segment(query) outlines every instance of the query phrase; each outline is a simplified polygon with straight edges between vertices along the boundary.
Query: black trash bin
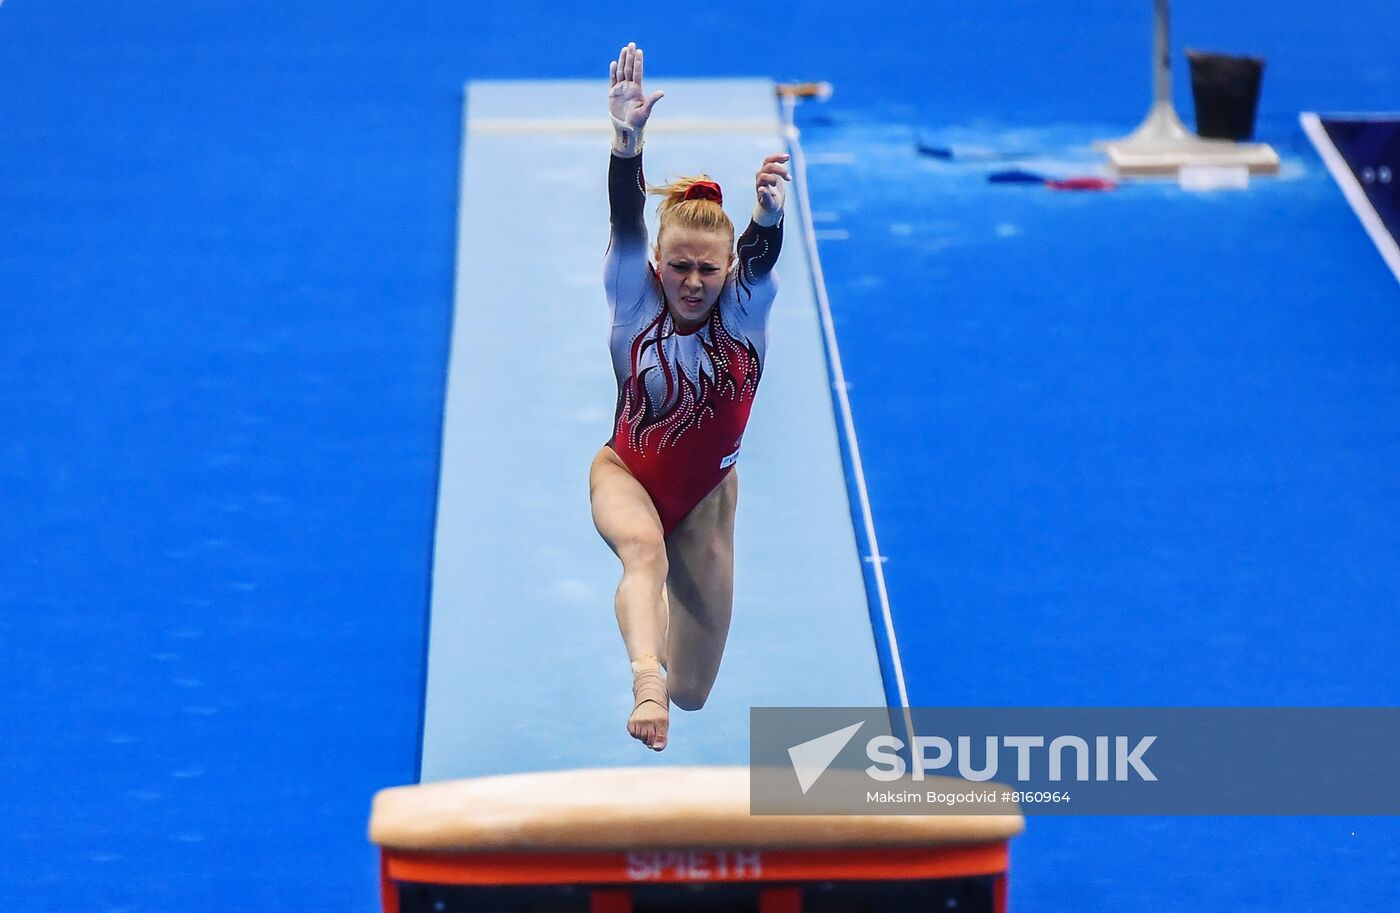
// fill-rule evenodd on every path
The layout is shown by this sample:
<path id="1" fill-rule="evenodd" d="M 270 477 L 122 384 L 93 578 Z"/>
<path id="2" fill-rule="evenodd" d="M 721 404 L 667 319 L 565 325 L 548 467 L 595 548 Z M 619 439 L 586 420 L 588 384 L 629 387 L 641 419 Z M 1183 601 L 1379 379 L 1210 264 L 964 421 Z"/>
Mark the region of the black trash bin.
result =
<path id="1" fill-rule="evenodd" d="M 1264 62 L 1263 58 L 1187 50 L 1192 86 L 1196 117 L 1196 131 L 1201 137 L 1236 141 L 1250 139 L 1253 135 Z"/>

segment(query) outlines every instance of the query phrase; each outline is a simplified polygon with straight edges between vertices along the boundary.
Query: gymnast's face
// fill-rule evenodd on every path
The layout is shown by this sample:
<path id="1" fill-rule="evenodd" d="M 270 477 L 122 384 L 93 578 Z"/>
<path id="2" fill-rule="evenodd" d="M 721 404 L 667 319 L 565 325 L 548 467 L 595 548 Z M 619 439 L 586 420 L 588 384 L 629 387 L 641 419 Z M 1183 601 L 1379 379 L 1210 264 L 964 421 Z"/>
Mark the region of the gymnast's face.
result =
<path id="1" fill-rule="evenodd" d="M 657 250 L 658 269 L 666 301 L 678 329 L 685 333 L 697 329 L 707 318 L 722 292 L 733 256 L 730 239 L 726 233 L 703 231 L 681 226 L 669 226 L 659 239 Z"/>

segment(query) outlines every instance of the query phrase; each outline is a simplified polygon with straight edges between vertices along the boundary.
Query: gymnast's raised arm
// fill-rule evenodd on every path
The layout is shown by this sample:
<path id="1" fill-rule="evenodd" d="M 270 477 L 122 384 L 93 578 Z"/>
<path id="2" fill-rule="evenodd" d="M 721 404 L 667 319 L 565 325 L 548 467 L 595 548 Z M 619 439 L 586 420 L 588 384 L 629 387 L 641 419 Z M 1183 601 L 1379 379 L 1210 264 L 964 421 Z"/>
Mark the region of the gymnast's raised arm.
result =
<path id="1" fill-rule="evenodd" d="M 643 90 L 643 52 L 632 43 L 622 49 L 617 60 L 610 63 L 609 112 L 614 129 L 608 179 L 611 232 L 605 262 L 605 286 L 614 312 L 629 309 L 640 301 L 651 281 L 644 211 L 646 194 L 641 155 L 643 132 L 653 106 L 665 93 L 657 92 L 648 97 Z"/>
<path id="2" fill-rule="evenodd" d="M 782 239 L 782 225 L 786 193 L 784 182 L 792 180 L 787 164 L 791 156 L 787 152 L 767 156 L 755 177 L 756 203 L 748 226 L 739 238 L 737 255 L 741 284 L 748 286 L 769 276 L 780 254 Z"/>
<path id="3" fill-rule="evenodd" d="M 633 157 L 641 153 L 643 131 L 654 105 L 665 93 L 657 91 L 648 98 L 643 89 L 643 52 L 632 42 L 620 51 L 619 60 L 610 63 L 609 111 L 615 131 L 613 150 L 619 157 Z"/>

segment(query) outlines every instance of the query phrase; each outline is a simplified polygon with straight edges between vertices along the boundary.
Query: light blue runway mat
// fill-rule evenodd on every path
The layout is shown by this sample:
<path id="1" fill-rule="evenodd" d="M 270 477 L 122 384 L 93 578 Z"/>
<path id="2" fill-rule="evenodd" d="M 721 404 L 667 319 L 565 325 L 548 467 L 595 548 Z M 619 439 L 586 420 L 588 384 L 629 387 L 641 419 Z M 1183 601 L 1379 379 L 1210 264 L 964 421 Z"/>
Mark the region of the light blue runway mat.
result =
<path id="1" fill-rule="evenodd" d="M 610 434 L 617 391 L 608 354 L 608 312 L 600 276 L 608 234 L 607 174 L 610 129 L 602 81 L 473 82 L 468 86 L 463 147 L 456 290 L 437 517 L 421 769 L 423 781 L 505 772 L 645 763 L 745 763 L 750 706 L 885 704 L 851 519 L 807 254 L 791 193 L 769 354 L 741 459 L 734 616 L 725 658 L 708 705 L 696 713 L 674 711 L 669 748 L 654 757 L 625 733 L 632 677 L 612 606 L 621 566 L 592 527 L 586 478 L 591 460 Z M 647 86 L 666 90 L 648 130 L 645 169 L 651 183 L 706 171 L 724 187 L 726 209 L 741 229 L 753 204 L 753 175 L 766 155 L 786 150 L 772 83 L 761 80 L 686 80 Z"/>

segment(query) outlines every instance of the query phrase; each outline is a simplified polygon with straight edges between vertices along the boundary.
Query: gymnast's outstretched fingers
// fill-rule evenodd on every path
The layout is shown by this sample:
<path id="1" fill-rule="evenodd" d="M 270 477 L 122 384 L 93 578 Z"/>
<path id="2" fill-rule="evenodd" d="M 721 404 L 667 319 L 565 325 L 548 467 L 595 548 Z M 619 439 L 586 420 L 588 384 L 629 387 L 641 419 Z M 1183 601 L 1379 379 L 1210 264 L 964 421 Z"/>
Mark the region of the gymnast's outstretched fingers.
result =
<path id="1" fill-rule="evenodd" d="M 664 96 L 664 92 L 658 91 L 648 96 L 643 87 L 643 52 L 632 43 L 622 49 L 617 60 L 610 63 L 609 112 L 617 129 L 625 131 L 638 131 L 645 127 L 655 103 Z"/>

